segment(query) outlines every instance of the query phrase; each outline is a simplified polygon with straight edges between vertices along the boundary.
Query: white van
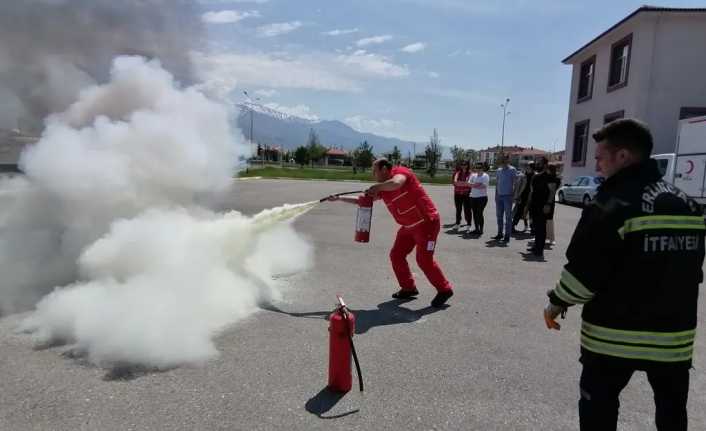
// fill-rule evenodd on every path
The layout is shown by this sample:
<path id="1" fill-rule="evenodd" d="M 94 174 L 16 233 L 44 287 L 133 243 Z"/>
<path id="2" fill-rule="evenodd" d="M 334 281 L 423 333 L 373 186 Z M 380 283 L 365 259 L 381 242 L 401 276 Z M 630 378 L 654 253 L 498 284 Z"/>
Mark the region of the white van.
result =
<path id="1" fill-rule="evenodd" d="M 666 181 L 672 183 L 702 205 L 706 205 L 706 116 L 680 120 L 675 153 L 653 155 L 652 158 L 657 161 Z"/>

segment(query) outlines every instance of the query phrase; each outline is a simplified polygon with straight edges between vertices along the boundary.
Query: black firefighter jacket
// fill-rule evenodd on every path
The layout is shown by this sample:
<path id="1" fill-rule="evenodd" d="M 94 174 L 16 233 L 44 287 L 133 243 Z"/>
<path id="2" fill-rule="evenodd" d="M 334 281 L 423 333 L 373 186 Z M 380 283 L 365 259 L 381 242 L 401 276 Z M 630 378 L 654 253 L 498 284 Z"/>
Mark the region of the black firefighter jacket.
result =
<path id="1" fill-rule="evenodd" d="M 581 335 L 581 361 L 609 360 L 641 368 L 662 365 L 690 367 L 696 330 L 698 289 L 703 278 L 702 267 L 704 259 L 704 235 L 706 228 L 699 206 L 678 189 L 662 180 L 656 162 L 651 160 L 626 168 L 609 178 L 599 189 L 593 203 L 585 208 L 567 251 L 568 262 L 555 289 L 549 292 L 550 300 L 554 305 L 567 306 L 583 304 Z"/>

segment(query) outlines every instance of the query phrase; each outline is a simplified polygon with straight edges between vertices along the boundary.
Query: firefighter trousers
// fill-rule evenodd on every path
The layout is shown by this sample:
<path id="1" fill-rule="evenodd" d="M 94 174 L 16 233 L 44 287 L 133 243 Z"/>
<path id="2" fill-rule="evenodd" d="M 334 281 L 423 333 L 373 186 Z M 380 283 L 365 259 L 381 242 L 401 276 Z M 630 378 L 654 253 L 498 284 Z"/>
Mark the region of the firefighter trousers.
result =
<path id="1" fill-rule="evenodd" d="M 636 369 L 628 366 L 592 363 L 584 363 L 580 381 L 581 395 L 579 403 L 580 431 L 616 431 L 619 409 L 619 394 L 625 388 Z M 685 368 L 670 368 L 657 366 L 646 371 L 648 380 L 653 390 L 656 409 L 655 420 L 658 431 L 687 431 L 687 402 L 689 383 L 689 370 Z"/>
<path id="2" fill-rule="evenodd" d="M 440 267 L 434 258 L 434 254 L 437 238 L 440 231 L 440 219 L 424 222 L 412 228 L 401 227 L 398 231 L 394 244 L 390 253 L 390 257 L 393 269 L 401 289 L 412 290 L 416 289 L 415 281 L 406 258 L 416 246 L 416 259 L 417 263 L 431 284 L 440 292 L 448 291 L 453 288 L 444 275 Z"/>

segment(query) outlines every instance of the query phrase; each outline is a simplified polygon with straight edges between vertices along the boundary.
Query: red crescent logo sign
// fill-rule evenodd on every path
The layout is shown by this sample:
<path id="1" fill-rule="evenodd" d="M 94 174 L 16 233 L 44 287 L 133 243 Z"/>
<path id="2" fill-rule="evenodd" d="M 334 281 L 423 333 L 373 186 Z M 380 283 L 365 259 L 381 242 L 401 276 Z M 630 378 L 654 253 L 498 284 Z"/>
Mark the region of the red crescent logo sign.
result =
<path id="1" fill-rule="evenodd" d="M 690 160 L 686 162 L 689 166 L 689 168 L 686 173 L 687 174 L 691 174 L 694 170 L 695 166 L 693 162 L 693 161 Z"/>

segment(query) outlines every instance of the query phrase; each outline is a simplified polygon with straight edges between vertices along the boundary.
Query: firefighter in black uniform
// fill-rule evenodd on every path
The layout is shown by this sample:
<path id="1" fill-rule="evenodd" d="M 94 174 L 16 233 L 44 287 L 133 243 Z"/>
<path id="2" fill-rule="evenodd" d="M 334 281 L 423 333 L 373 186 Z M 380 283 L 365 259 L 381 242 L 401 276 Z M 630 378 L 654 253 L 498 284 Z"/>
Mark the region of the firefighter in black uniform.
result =
<path id="1" fill-rule="evenodd" d="M 556 318 L 572 305 L 583 304 L 581 335 L 581 361 L 583 369 L 580 381 L 579 413 L 581 430 L 611 431 L 616 429 L 620 393 L 636 370 L 645 371 L 654 393 L 657 430 L 687 430 L 687 399 L 697 318 L 698 289 L 703 277 L 705 224 L 698 205 L 677 188 L 663 181 L 655 161 L 649 158 L 653 145 L 650 130 L 638 121 L 627 119 L 610 123 L 593 135 L 597 143 L 596 156 L 597 168 L 606 178 L 591 205 L 584 210 L 567 251 L 568 262 L 555 289 L 549 292 L 549 303 L 543 312 L 547 328 L 559 330 Z"/>

